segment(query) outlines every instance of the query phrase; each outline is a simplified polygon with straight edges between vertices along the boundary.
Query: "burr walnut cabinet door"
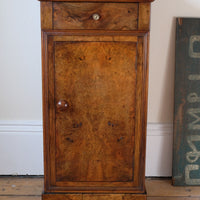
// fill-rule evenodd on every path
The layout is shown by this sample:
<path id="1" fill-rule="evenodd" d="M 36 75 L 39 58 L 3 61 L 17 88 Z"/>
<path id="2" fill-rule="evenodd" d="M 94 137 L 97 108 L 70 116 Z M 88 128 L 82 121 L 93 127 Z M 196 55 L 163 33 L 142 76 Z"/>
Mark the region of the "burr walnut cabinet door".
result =
<path id="1" fill-rule="evenodd" d="M 144 141 L 145 130 L 142 129 L 141 123 L 144 116 L 142 107 L 147 106 L 142 102 L 145 97 L 143 89 L 145 85 L 143 82 L 145 76 L 144 49 L 144 42 L 146 37 L 132 36 L 73 36 L 62 33 L 51 34 L 45 34 L 46 64 L 46 74 L 44 78 L 44 84 L 48 87 L 48 91 L 45 95 L 47 101 L 46 116 L 48 120 L 49 127 L 46 132 L 46 149 L 50 152 L 46 161 L 46 175 L 50 180 L 49 186 L 51 190 L 60 191 L 99 191 L 104 190 L 125 191 L 134 192 L 134 188 L 138 190 L 142 188 L 143 165 L 144 153 L 145 148 L 142 148 Z"/>

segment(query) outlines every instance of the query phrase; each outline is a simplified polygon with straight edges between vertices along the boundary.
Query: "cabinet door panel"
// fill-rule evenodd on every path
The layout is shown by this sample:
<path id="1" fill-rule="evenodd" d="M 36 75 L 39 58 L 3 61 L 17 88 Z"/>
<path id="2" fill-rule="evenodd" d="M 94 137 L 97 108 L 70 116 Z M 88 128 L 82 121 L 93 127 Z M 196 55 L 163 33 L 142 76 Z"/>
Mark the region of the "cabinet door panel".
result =
<path id="1" fill-rule="evenodd" d="M 142 44 L 139 52 L 138 47 L 137 36 L 127 36 L 125 41 L 118 36 L 108 36 L 105 40 L 98 36 L 96 38 L 91 36 L 82 36 L 83 40 L 78 40 L 79 36 L 49 36 L 48 45 L 48 53 L 47 57 L 49 65 L 48 68 L 50 76 L 48 78 L 51 87 L 49 92 L 50 120 L 50 130 L 49 146 L 51 154 L 47 162 L 51 162 L 51 168 L 49 174 L 51 178 L 52 185 L 59 188 L 66 187 L 81 187 L 119 187 L 123 186 L 128 187 L 139 186 L 139 179 L 138 175 L 140 163 L 139 157 L 145 153 L 140 151 L 142 137 L 136 132 L 137 128 L 137 124 L 141 119 L 141 115 L 136 113 L 137 98 L 141 98 L 141 88 L 137 89 L 138 85 L 138 72 L 139 74 L 139 82 L 143 76 L 141 65 L 143 58 Z M 140 69 L 138 69 L 138 63 L 140 63 Z"/>
<path id="2" fill-rule="evenodd" d="M 133 179 L 133 157 L 134 129 L 136 73 L 135 69 L 136 61 L 136 44 L 128 42 L 58 42 L 54 46 L 55 52 L 55 98 L 56 102 L 63 98 L 69 105 L 68 110 L 56 110 L 56 177 L 58 181 L 129 181 Z"/>

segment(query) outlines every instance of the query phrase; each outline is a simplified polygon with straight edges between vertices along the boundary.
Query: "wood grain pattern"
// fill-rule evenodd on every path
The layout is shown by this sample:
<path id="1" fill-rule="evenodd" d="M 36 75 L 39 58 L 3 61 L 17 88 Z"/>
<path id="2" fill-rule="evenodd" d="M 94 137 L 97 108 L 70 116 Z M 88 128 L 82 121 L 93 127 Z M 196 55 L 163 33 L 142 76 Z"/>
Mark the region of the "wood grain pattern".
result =
<path id="1" fill-rule="evenodd" d="M 39 177 L 25 177 L 27 178 L 15 176 L 17 177 L 6 177 L 2 176 L 4 177 L 0 177 L 0 199 L 7 200 L 41 200 L 41 195 L 43 188 L 43 178 Z M 147 199 L 150 200 L 180 200 L 184 199 L 189 200 L 199 200 L 200 196 L 200 193 L 199 186 L 185 187 L 175 187 L 170 183 L 172 183 L 171 179 L 165 179 L 167 178 L 159 179 L 160 178 L 152 179 L 148 179 L 150 178 L 146 179 L 147 193 Z M 85 194 L 82 196 L 93 196 L 90 194 Z M 126 194 L 127 198 L 130 194 Z M 101 195 L 105 196 L 107 195 L 103 194 Z M 16 187 L 11 187 L 14 186 Z"/>
<path id="2" fill-rule="evenodd" d="M 11 177 L 0 177 L 0 199 L 3 200 L 41 200 L 41 195 L 43 188 L 43 178 L 37 178 Z M 148 179 L 146 180 L 147 192 L 147 200 L 199 200 L 200 198 L 200 191 L 198 186 L 186 187 L 176 187 L 172 186 L 172 182 L 171 179 Z M 92 199 L 92 195 L 90 194 L 84 194 L 83 196 L 88 198 Z M 122 197 L 126 196 L 126 200 L 130 200 L 129 198 L 129 194 L 123 195 L 121 194 Z M 108 199 L 115 197 L 121 199 L 120 195 L 112 196 L 109 195 L 110 198 Z M 102 197 L 108 196 L 104 194 Z M 16 187 L 11 187 L 14 186 Z M 105 199 L 100 199 L 103 200 Z"/>
<path id="3" fill-rule="evenodd" d="M 146 134 L 147 100 L 148 76 L 148 51 L 150 12 L 150 0 L 119 0 L 113 1 L 89 0 L 85 3 L 81 0 L 68 2 L 64 0 L 46 0 L 41 3 L 42 17 L 43 81 L 44 140 L 45 170 L 45 187 L 43 199 L 47 200 L 68 199 L 70 193 L 83 193 L 82 199 L 102 200 L 106 199 L 121 200 L 146 200 L 144 179 L 145 175 L 145 156 Z M 91 15 L 98 13 L 100 17 L 96 22 Z"/>
<path id="4" fill-rule="evenodd" d="M 3 200 L 42 200 L 41 197 L 42 196 L 1 196 L 0 199 Z"/>
<path id="5" fill-rule="evenodd" d="M 85 194 L 83 196 L 83 200 L 109 200 L 107 199 L 112 200 L 146 200 L 146 195 L 125 194 L 113 194 L 107 195 L 101 194 L 97 195 Z"/>
<path id="6" fill-rule="evenodd" d="M 108 200 L 106 199 L 113 200 L 146 200 L 146 195 L 142 195 L 124 194 L 111 194 L 107 195 L 103 194 L 95 194 L 97 195 L 91 194 L 85 194 L 81 195 L 74 194 L 76 195 L 66 194 L 44 194 L 42 198 L 42 200 Z"/>
<path id="7" fill-rule="evenodd" d="M 49 169 L 47 162 L 49 159 L 49 152 L 48 154 L 49 146 L 49 142 L 48 144 L 49 138 L 49 128 L 48 103 L 48 91 L 49 93 L 48 86 L 48 68 L 47 63 L 48 59 L 47 54 L 48 56 L 47 47 L 47 35 L 42 30 L 42 39 L 41 37 L 42 43 L 41 47 L 42 49 L 42 91 L 43 111 L 43 143 L 44 149 L 43 147 L 44 155 L 44 171 L 47 173 L 44 173 L 44 189 L 45 191 L 48 186 L 49 188 L 49 182 L 48 180 L 50 176 L 48 175 L 50 174 L 48 169 Z"/>
<path id="8" fill-rule="evenodd" d="M 135 117 L 134 110 L 135 101 L 136 95 L 134 98 L 134 90 L 137 91 L 137 100 L 142 102 L 146 100 L 142 94 L 145 92 L 142 89 L 142 85 L 144 85 L 143 81 L 146 81 L 143 78 L 144 74 L 143 74 L 146 69 L 145 62 L 142 61 L 146 56 L 143 52 L 143 41 L 147 37 L 141 37 L 140 41 L 139 50 L 141 45 L 141 50 L 137 52 L 136 48 L 136 44 L 135 40 L 136 36 L 126 36 L 126 41 L 124 42 L 122 37 L 117 36 L 115 40 L 115 36 L 105 36 L 106 42 L 103 41 L 99 42 L 94 42 L 94 38 L 100 38 L 103 36 L 81 36 L 85 38 L 84 42 L 78 42 L 70 41 L 64 42 L 64 38 L 69 38 L 63 35 L 61 40 L 61 37 L 57 32 L 53 39 L 52 39 L 49 35 L 49 42 L 50 40 L 48 53 L 51 55 L 54 48 L 55 50 L 57 45 L 61 45 L 60 50 L 59 56 L 49 56 L 49 58 L 55 58 L 54 61 L 58 60 L 58 63 L 55 63 L 55 66 L 64 66 L 62 67 L 54 68 L 53 60 L 51 59 L 48 61 L 49 65 L 49 80 L 51 80 L 50 94 L 49 98 L 51 98 L 50 102 L 50 108 L 52 108 L 50 116 L 53 116 L 55 112 L 60 115 L 61 119 L 58 125 L 56 126 L 58 130 L 60 126 L 60 132 L 56 133 L 52 132 L 54 130 L 53 125 L 50 132 L 51 134 L 50 144 L 52 144 L 50 149 L 51 153 L 51 179 L 51 185 L 58 185 L 57 189 L 51 188 L 51 190 L 56 191 L 64 191 L 62 189 L 72 191 L 72 188 L 69 186 L 76 186 L 78 190 L 86 191 L 89 189 L 85 186 L 97 186 L 102 188 L 90 188 L 93 192 L 98 189 L 99 190 L 105 191 L 105 187 L 112 186 L 118 187 L 117 191 L 128 191 L 132 193 L 136 191 L 140 193 L 144 191 L 143 185 L 144 177 L 144 173 L 138 176 L 143 168 L 141 166 L 143 165 L 144 155 L 143 148 L 140 146 L 144 143 L 141 140 L 145 139 L 141 135 L 141 131 L 145 137 L 145 130 L 139 129 L 136 131 L 136 135 L 134 136 L 134 123 L 137 123 L 139 127 L 143 119 L 144 115 L 142 114 L 145 110 L 141 109 L 136 112 L 139 117 Z M 87 155 L 89 159 L 93 155 L 89 153 L 93 151 L 94 157 L 98 157 L 98 156 L 102 157 L 100 161 L 96 162 L 96 168 L 88 170 L 93 174 L 86 177 L 88 168 L 87 166 L 85 169 L 86 171 L 81 172 L 84 168 L 77 168 L 73 166 L 71 169 L 76 171 L 70 171 L 69 175 L 70 174 L 74 174 L 79 173 L 78 180 L 75 176 L 75 179 L 68 179 L 67 175 L 63 180 L 59 180 L 60 178 L 62 179 L 63 174 L 67 174 L 69 169 L 63 172 L 62 170 L 66 168 L 66 164 L 73 163 L 69 159 L 79 159 L 82 163 L 80 154 L 79 149 L 76 148 L 77 146 L 85 150 L 80 152 L 85 152 L 84 159 L 86 163 Z M 102 169 L 106 168 L 106 171 L 109 171 L 106 165 L 100 168 L 99 169 L 98 162 L 102 163 L 102 158 L 107 156 L 109 164 L 112 170 L 112 163 L 117 163 L 116 167 L 120 167 L 119 163 L 121 159 L 126 162 L 122 164 L 124 165 L 120 171 L 111 170 L 113 174 L 109 174 L 114 177 L 116 182 L 110 182 L 112 177 L 109 179 L 102 172 Z M 67 113 L 60 113 L 60 111 L 56 111 L 55 107 L 55 106 L 60 99 L 66 99 L 70 107 L 74 101 L 68 101 L 71 97 L 75 98 L 75 110 L 72 106 Z M 88 115 L 81 115 L 88 112 L 88 108 L 93 110 L 94 114 L 100 112 L 104 111 L 103 116 L 104 116 L 103 121 L 100 119 L 96 121 L 105 122 L 106 126 L 101 126 L 99 130 L 98 124 L 95 124 L 95 119 L 93 125 L 91 119 L 89 121 Z M 89 139 L 93 142 L 89 142 L 88 145 L 93 144 L 93 143 L 99 145 L 100 148 L 103 142 L 106 142 L 107 146 L 104 145 L 104 148 L 111 148 L 102 153 L 101 147 L 99 152 L 95 154 L 94 149 L 98 147 L 93 146 L 93 150 L 87 150 L 87 145 L 85 145 Z M 125 180 L 123 174 L 124 173 L 131 173 L 134 169 L 134 178 L 133 182 L 128 179 Z M 56 81 L 57 74 L 59 75 L 57 79 L 58 83 L 55 85 L 57 96 L 54 97 L 54 85 L 53 87 L 54 73 Z M 128 153 L 133 153 L 133 150 L 135 151 L 134 158 L 134 165 L 130 164 L 133 162 L 128 158 L 133 157 L 133 154 L 127 157 L 127 152 Z M 112 116 L 117 119 L 116 121 L 120 123 L 113 123 L 112 120 L 107 119 L 108 115 Z M 121 125 L 120 118 L 128 120 L 132 118 L 133 121 L 129 123 L 123 122 Z M 116 57 L 116 55 L 120 55 L 118 51 L 122 48 L 125 53 L 121 53 L 121 56 Z M 84 117 L 77 118 L 78 114 L 74 115 L 77 111 L 80 112 L 81 116 L 88 116 Z M 136 81 L 136 76 L 135 71 L 137 68 L 137 87 L 134 85 L 134 81 Z M 94 58 L 94 54 L 90 52 L 97 52 L 96 48 L 99 49 L 101 53 L 97 53 Z M 71 79 L 67 80 L 66 77 L 72 77 L 74 74 L 74 83 Z M 135 137 L 135 143 L 136 149 L 134 150 L 133 139 Z M 127 162 L 129 163 L 129 172 L 128 172 L 128 168 L 125 167 Z M 121 106 L 125 105 L 121 103 L 124 101 L 126 105 L 122 110 Z M 56 138 L 57 147 L 54 149 L 55 139 Z M 120 157 L 116 157 L 117 155 L 117 151 L 121 153 Z M 92 181 L 92 177 L 93 175 L 93 182 L 82 182 L 83 180 L 88 181 Z M 63 120 L 68 120 L 68 123 L 63 123 L 62 124 Z M 70 154 L 64 153 L 60 154 L 60 152 L 71 152 Z M 69 137 L 65 135 L 69 132 L 71 134 Z M 97 184 L 94 180 L 101 180 Z M 55 153 L 53 152 L 57 152 L 56 154 L 58 157 L 54 158 Z M 94 174 L 97 175 L 97 179 L 94 179 Z M 126 92 L 128 92 L 130 97 L 126 96 Z M 89 99 L 89 103 L 85 105 L 83 102 L 88 102 Z M 53 41 L 54 39 L 55 45 L 53 49 Z M 103 106 L 103 100 L 107 104 Z M 119 128 L 123 125 L 123 132 L 121 132 L 122 128 Z M 136 63 L 136 59 L 133 58 L 137 56 L 137 65 Z M 58 166 L 58 169 L 54 168 L 53 166 Z M 59 117 L 56 116 L 56 120 L 59 120 Z M 73 148 L 69 151 L 66 148 Z M 72 63 L 76 63 L 74 68 Z M 124 84 L 124 89 L 120 89 Z M 111 86 L 112 90 L 110 90 L 108 86 Z M 94 116 L 91 112 L 89 116 Z M 113 189 L 106 188 L 108 191 Z M 103 74 L 98 74 L 97 72 L 101 72 Z M 74 94 L 79 94 L 78 96 L 74 96 Z M 55 163 L 57 158 L 59 162 Z M 118 158 L 118 161 L 115 161 L 115 158 Z M 49 160 L 46 165 L 50 166 L 49 165 Z M 64 167 L 62 167 L 62 162 L 64 163 Z M 84 90 L 83 96 L 81 91 Z M 80 36 L 72 36 L 75 38 Z M 86 38 L 88 38 L 88 42 L 86 42 Z M 82 54 L 86 52 L 86 55 L 82 55 Z M 96 126 L 97 127 L 96 134 L 95 131 Z M 112 56 L 108 57 L 109 53 Z M 117 82 L 112 82 L 117 79 Z M 89 87 L 89 92 L 86 92 Z M 110 99 L 109 102 L 105 99 Z M 100 133 L 101 138 L 97 133 Z M 76 140 L 77 145 L 74 145 Z M 94 160 L 90 159 L 91 163 Z M 138 159 L 141 162 L 136 162 Z M 59 171 L 62 171 L 59 176 Z M 124 188 L 120 187 L 123 184 Z M 128 88 L 125 86 L 129 84 Z M 90 92 L 92 92 L 92 94 L 90 97 Z M 99 140 L 95 141 L 97 137 Z M 108 74 L 109 78 L 105 75 Z M 104 135 L 107 131 L 108 134 Z M 62 161 L 63 156 L 65 159 Z M 51 35 L 54 33 L 48 33 Z M 69 47 L 65 46 L 69 44 Z M 81 51 L 82 48 L 85 51 Z M 128 55 L 131 55 L 130 59 Z M 57 73 L 55 70 L 59 70 Z M 126 79 L 122 78 L 126 76 Z M 71 91 L 68 95 L 68 91 Z M 113 96 L 111 99 L 109 96 Z M 76 104 L 78 105 L 78 110 L 76 105 Z M 88 130 L 85 133 L 84 130 Z M 81 146 L 83 142 L 84 146 Z M 126 143 L 130 145 L 124 145 Z M 123 145 L 123 148 L 119 146 Z M 81 169 L 78 172 L 77 169 Z M 71 182 L 75 180 L 77 182 Z M 81 87 L 86 84 L 83 88 Z M 87 51 L 89 53 L 87 56 Z M 100 108 L 98 112 L 98 107 Z M 130 160 L 128 162 L 127 158 Z M 59 183 L 58 181 L 63 181 Z M 89 48 L 89 51 L 86 50 Z M 87 98 L 84 95 L 86 94 Z M 113 40 L 115 41 L 113 44 Z M 78 68 L 75 66 L 79 66 Z M 97 91 L 97 93 L 93 93 Z M 82 104 L 84 105 L 82 108 Z M 140 160 L 140 156 L 142 159 Z M 61 160 L 61 164 L 59 160 Z M 89 41 L 92 40 L 93 42 Z M 91 57 L 93 60 L 92 62 Z M 88 69 L 85 71 L 83 70 Z M 134 89 L 138 88 L 137 90 Z M 117 116 L 119 119 L 116 118 Z M 107 41 L 110 40 L 110 42 Z M 66 58 L 69 57 L 69 59 Z M 98 115 L 95 116 L 98 117 Z M 128 140 L 125 139 L 128 138 Z"/>
<path id="9" fill-rule="evenodd" d="M 87 35 L 83 35 L 83 31 L 82 33 L 81 31 L 82 35 L 78 35 L 78 38 L 77 35 L 78 32 L 77 31 L 75 36 L 70 35 L 67 35 L 68 31 L 67 31 L 65 36 L 65 32 L 61 32 L 64 33 L 64 35 L 57 35 L 54 37 L 57 42 L 91 42 L 128 42 L 137 43 L 138 41 L 138 35 L 137 37 L 136 33 L 134 37 L 132 32 L 131 35 L 126 35 L 125 37 L 123 33 L 123 35 L 113 35 L 115 34 L 108 35 L 110 34 L 105 35 L 101 35 L 100 38 L 94 31 L 94 35 L 89 35 L 89 41 Z M 131 40 L 130 37 L 127 36 L 131 36 Z"/>
<path id="10" fill-rule="evenodd" d="M 138 30 L 149 30 L 150 28 L 150 8 L 151 4 L 149 3 L 140 3 L 139 6 L 139 13 L 138 26 Z"/>
<path id="11" fill-rule="evenodd" d="M 200 197 L 148 197 L 147 200 L 200 200 Z"/>
<path id="12" fill-rule="evenodd" d="M 149 200 L 200 200 L 200 197 L 147 197 L 146 199 Z M 41 200 L 41 197 L 39 196 L 3 196 L 2 195 L 1 200 Z M 146 200 L 144 199 L 146 198 L 141 199 L 142 198 L 138 199 L 138 200 L 144 200 L 142 199 Z M 65 200 L 63 197 L 62 200 Z M 137 199 L 135 199 L 133 200 L 137 200 Z M 128 198 L 127 200 L 129 200 Z"/>
<path id="13" fill-rule="evenodd" d="M 157 179 L 147 179 L 146 182 L 146 188 L 148 193 L 148 197 L 190 197 L 188 196 L 195 198 L 193 197 L 197 197 L 200 198 L 200 191 L 198 186 L 186 187 L 174 187 L 172 184 L 172 180 L 170 179 Z"/>
<path id="14" fill-rule="evenodd" d="M 52 29 L 52 2 L 41 2 L 41 7 L 40 5 L 41 11 L 41 29 L 43 30 L 48 29 Z"/>
<path id="15" fill-rule="evenodd" d="M 93 29 L 116 30 L 137 30 L 138 7 L 138 3 L 128 3 L 124 4 L 116 3 L 77 3 L 61 2 L 53 3 L 53 23 L 54 29 Z M 96 13 L 100 15 L 100 19 L 96 21 L 91 16 Z"/>
<path id="16" fill-rule="evenodd" d="M 56 112 L 56 175 L 57 181 L 131 181 L 133 178 L 133 149 L 134 139 L 135 97 L 136 73 L 135 69 L 136 61 L 136 43 L 126 42 L 75 42 L 59 42 L 55 43 L 55 85 L 56 89 L 55 100 L 57 102 L 62 99 L 66 100 L 69 105 L 68 111 L 64 112 L 57 109 Z"/>
<path id="17" fill-rule="evenodd" d="M 82 200 L 82 194 L 43 194 L 42 196 L 42 200 Z"/>
<path id="18" fill-rule="evenodd" d="M 28 195 L 26 196 L 33 195 L 41 195 L 41 193 L 43 189 L 43 178 L 27 178 L 11 177 L 8 177 L 4 178 L 0 178 L 0 195 L 0 199 L 2 198 L 1 196 L 10 195 L 10 196 L 17 195 Z"/>

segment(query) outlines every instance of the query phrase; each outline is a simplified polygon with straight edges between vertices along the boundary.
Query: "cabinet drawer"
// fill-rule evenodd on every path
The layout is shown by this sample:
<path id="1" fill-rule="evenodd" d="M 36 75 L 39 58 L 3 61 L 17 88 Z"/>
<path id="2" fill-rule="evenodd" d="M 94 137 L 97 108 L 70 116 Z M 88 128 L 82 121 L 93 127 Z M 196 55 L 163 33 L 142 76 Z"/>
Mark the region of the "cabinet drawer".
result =
<path id="1" fill-rule="evenodd" d="M 138 24 L 138 3 L 80 3 L 57 2 L 53 2 L 53 25 L 54 29 L 92 29 L 113 30 L 137 30 Z"/>

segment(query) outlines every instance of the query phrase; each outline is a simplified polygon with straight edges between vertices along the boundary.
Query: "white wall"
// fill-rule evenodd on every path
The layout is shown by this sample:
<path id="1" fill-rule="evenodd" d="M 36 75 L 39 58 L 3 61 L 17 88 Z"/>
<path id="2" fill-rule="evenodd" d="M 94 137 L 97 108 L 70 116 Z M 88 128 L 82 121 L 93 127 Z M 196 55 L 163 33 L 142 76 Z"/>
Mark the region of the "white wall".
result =
<path id="1" fill-rule="evenodd" d="M 148 121 L 155 123 L 171 123 L 173 119 L 173 105 L 174 75 L 175 53 L 175 17 L 200 17 L 200 0 L 156 0 L 152 5 L 151 31 L 150 44 L 150 56 L 149 89 L 149 102 Z"/>
<path id="2" fill-rule="evenodd" d="M 36 0 L 0 0 L 0 95 L 0 163 L 0 174 L 43 174 L 42 155 L 42 125 L 41 127 L 42 114 L 41 101 L 42 103 L 41 78 L 40 21 L 40 13 L 39 2 Z M 150 50 L 150 66 L 149 89 L 148 129 L 147 146 L 147 153 L 146 176 L 171 176 L 172 134 L 173 104 L 174 71 L 175 17 L 200 17 L 200 0 L 156 0 L 152 5 L 151 35 Z"/>
<path id="3" fill-rule="evenodd" d="M 39 2 L 36 0 L 0 0 L 0 92 L 1 96 L 0 101 L 0 120 L 42 120 L 42 104 L 41 71 L 40 24 L 40 11 Z"/>

